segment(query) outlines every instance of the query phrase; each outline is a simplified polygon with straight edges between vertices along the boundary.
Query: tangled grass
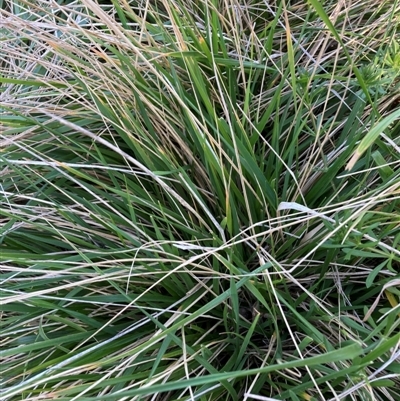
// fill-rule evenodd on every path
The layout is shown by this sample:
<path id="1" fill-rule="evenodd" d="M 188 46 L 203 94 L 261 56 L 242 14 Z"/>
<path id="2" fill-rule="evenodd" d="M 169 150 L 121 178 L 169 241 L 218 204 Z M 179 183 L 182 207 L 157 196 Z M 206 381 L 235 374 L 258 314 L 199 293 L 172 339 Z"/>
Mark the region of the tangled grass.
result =
<path id="1" fill-rule="evenodd" d="M 394 0 L 338 1 L 183 0 L 100 1 L 0 0 L 0 120 L 1 222 L 2 400 L 127 400 L 400 400 L 399 272 L 400 268 L 400 4 Z"/>

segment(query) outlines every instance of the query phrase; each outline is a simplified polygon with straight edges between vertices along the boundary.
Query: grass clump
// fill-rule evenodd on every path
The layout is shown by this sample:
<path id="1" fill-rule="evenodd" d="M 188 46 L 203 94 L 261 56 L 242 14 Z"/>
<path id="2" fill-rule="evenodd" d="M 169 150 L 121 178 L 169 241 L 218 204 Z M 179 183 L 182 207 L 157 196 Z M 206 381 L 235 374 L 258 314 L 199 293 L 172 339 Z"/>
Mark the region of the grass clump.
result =
<path id="1" fill-rule="evenodd" d="M 400 386 L 399 341 L 400 145 L 399 77 L 400 71 L 400 4 L 392 1 L 335 2 L 178 0 L 150 1 L 9 1 L 1 1 L 1 166 L 2 396 L 4 400 L 259 400 L 398 400 Z"/>

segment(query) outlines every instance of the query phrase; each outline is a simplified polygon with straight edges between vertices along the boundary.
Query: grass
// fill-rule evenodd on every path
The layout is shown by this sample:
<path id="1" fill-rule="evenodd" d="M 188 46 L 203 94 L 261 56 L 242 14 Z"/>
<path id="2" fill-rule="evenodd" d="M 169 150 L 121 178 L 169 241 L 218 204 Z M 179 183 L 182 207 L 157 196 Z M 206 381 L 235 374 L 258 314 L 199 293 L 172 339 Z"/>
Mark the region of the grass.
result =
<path id="1" fill-rule="evenodd" d="M 130 400 L 398 400 L 400 395 L 399 273 L 400 265 L 400 6 L 398 1 L 317 2 L 236 0 L 56 1 L 0 1 L 0 80 L 1 262 L 2 360 L 1 397 L 5 400 L 115 401 Z"/>

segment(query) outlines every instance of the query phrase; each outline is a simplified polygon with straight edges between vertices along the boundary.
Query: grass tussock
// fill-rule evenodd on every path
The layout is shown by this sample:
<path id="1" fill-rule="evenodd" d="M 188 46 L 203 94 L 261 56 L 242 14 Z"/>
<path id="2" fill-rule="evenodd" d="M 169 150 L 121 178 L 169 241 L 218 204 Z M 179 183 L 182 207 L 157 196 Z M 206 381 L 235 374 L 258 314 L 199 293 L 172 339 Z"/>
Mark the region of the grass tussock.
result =
<path id="1" fill-rule="evenodd" d="M 118 401 L 123 400 L 398 400 L 400 396 L 399 274 L 400 266 L 400 3 L 396 1 L 259 1 L 253 0 L 34 1 L 0 0 L 0 116 L 2 345 L 2 400 Z"/>

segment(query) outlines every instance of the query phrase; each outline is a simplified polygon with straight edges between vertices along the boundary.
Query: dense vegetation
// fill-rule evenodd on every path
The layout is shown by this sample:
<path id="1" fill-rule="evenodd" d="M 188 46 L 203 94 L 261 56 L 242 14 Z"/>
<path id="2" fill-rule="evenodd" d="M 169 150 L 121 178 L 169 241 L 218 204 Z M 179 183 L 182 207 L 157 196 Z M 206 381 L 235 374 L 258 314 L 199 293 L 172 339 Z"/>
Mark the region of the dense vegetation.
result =
<path id="1" fill-rule="evenodd" d="M 225 0 L 73 0 L 0 0 L 0 64 L 1 278 L 2 304 L 1 399 L 6 400 L 118 401 L 127 400 L 400 400 L 400 307 L 400 5 L 397 0 L 311 1 Z"/>

